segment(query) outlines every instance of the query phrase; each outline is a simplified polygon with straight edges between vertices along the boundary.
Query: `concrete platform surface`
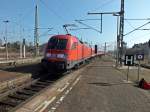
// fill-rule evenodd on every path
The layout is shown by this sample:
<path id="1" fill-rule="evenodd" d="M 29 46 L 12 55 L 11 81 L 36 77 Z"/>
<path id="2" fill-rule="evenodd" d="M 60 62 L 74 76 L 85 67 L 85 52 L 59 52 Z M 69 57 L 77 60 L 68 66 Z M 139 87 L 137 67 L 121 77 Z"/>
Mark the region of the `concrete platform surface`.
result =
<path id="1" fill-rule="evenodd" d="M 22 64 L 35 63 L 40 62 L 43 57 L 30 57 L 32 58 L 28 58 L 16 59 L 12 59 L 4 60 L 0 60 L 0 66 L 13 65 L 18 65 Z"/>
<path id="2" fill-rule="evenodd" d="M 137 87 L 131 82 L 126 82 L 125 80 L 126 78 L 121 72 L 110 66 L 111 63 L 98 61 L 92 64 L 93 65 L 90 64 L 82 74 L 78 82 L 74 87 L 64 91 L 63 95 L 59 98 L 48 108 L 43 112 L 150 112 L 150 91 L 146 90 L 143 90 Z"/>

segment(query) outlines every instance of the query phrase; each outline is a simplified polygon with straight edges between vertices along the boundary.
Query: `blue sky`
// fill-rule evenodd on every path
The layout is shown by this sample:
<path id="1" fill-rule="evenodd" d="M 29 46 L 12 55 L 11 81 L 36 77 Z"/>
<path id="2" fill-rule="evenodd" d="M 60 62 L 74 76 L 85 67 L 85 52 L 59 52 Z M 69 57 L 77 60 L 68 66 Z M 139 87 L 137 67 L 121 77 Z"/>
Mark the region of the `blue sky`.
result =
<path id="1" fill-rule="evenodd" d="M 40 37 L 40 43 L 45 43 L 51 35 L 56 34 L 64 34 L 65 32 L 61 25 L 68 24 L 76 24 L 80 28 L 86 27 L 75 22 L 74 20 L 83 19 L 99 19 L 101 15 L 87 15 L 87 12 L 116 12 L 120 11 L 120 0 L 37 0 L 39 8 L 39 28 L 48 28 L 52 27 L 54 29 L 48 32 L 47 29 L 42 29 L 39 31 L 40 35 L 45 34 Z M 34 26 L 34 12 L 35 4 L 36 0 L 0 0 L 0 37 L 3 41 L 3 39 L 5 28 L 4 20 L 9 20 L 8 27 L 8 41 L 20 41 L 24 37 L 29 43 L 29 41 L 33 42 L 34 38 L 33 32 Z M 83 39 L 83 41 L 87 41 L 87 42 L 95 44 L 95 43 L 102 44 L 106 43 L 111 44 L 110 47 L 114 46 L 114 42 L 116 41 L 117 18 L 111 15 L 104 15 L 103 18 L 103 33 L 101 34 L 95 31 L 91 30 L 82 30 L 70 31 L 71 34 Z M 125 0 L 125 18 L 150 18 L 150 12 L 149 14 L 150 6 L 149 8 L 150 0 Z M 149 41 L 150 31 L 140 31 L 138 30 L 124 37 L 125 42 L 127 42 L 127 45 L 131 47 L 133 44 L 138 43 Z M 135 21 L 125 20 L 125 27 L 124 34 L 145 23 L 149 21 Z M 96 29 L 100 30 L 100 21 L 85 21 L 85 23 L 96 28 Z M 148 25 L 142 28 L 150 28 L 150 25 Z"/>

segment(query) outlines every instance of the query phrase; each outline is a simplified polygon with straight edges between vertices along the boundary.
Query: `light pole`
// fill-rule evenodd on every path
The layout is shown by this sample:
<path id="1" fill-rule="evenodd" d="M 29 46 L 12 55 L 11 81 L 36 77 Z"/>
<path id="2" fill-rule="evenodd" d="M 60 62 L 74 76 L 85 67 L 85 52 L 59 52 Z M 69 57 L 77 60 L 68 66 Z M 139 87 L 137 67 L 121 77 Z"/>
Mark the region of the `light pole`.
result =
<path id="1" fill-rule="evenodd" d="M 3 21 L 5 24 L 5 38 L 4 36 L 5 43 L 6 45 L 5 44 L 6 54 L 6 60 L 8 60 L 8 51 L 7 38 L 7 24 L 9 21 L 10 20 L 7 20 Z"/>

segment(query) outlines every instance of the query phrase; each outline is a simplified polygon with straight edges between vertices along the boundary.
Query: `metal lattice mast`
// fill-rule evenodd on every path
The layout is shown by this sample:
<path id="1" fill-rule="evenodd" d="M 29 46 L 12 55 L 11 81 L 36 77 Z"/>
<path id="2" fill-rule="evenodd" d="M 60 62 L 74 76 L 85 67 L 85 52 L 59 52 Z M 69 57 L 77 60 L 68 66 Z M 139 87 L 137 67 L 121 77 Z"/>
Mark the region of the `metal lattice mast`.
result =
<path id="1" fill-rule="evenodd" d="M 35 56 L 38 56 L 39 54 L 39 40 L 38 27 L 38 5 L 36 3 L 35 10 L 35 22 L 34 35 L 34 40 L 35 52 Z"/>
<path id="2" fill-rule="evenodd" d="M 119 53 L 120 65 L 122 65 L 122 63 L 121 59 L 123 56 L 123 40 L 124 26 L 124 0 L 121 0 L 121 6 L 120 17 L 120 21 L 119 34 Z"/>
<path id="3" fill-rule="evenodd" d="M 7 25 L 9 22 L 9 20 L 3 21 L 5 24 L 5 38 L 4 36 L 5 43 L 6 55 L 6 57 L 7 61 L 9 57 L 7 56 L 9 55 L 8 52 L 8 44 L 7 37 L 8 39 L 7 35 L 8 31 L 7 33 Z"/>

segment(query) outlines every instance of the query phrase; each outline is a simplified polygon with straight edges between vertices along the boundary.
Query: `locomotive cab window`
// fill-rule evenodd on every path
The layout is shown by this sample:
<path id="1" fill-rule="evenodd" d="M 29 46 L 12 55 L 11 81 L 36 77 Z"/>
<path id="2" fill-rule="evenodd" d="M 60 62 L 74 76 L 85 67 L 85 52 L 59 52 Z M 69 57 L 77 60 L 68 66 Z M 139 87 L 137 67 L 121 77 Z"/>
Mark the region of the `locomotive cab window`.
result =
<path id="1" fill-rule="evenodd" d="M 53 38 L 53 37 L 49 40 L 48 45 L 48 49 L 55 49 L 62 50 L 66 49 L 67 43 L 67 42 L 69 40 L 65 39 Z"/>
<path id="2" fill-rule="evenodd" d="M 76 49 L 77 47 L 77 42 L 74 42 L 72 45 L 71 49 Z"/>

